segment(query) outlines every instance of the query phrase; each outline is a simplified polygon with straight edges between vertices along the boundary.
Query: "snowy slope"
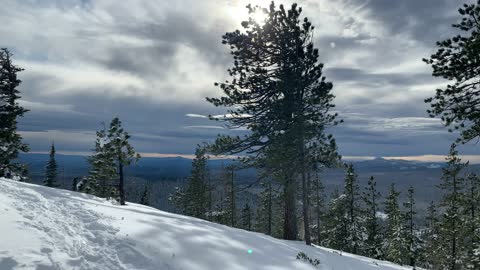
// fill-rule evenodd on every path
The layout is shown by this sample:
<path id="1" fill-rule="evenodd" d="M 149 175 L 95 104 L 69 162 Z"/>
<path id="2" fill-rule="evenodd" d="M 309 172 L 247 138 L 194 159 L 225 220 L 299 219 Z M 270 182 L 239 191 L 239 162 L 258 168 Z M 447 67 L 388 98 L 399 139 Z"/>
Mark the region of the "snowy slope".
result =
<path id="1" fill-rule="evenodd" d="M 252 270 L 256 269 L 277 270 L 307 269 L 340 270 L 408 269 L 388 263 L 348 254 L 341 254 L 332 250 L 306 246 L 300 242 L 278 240 L 264 235 L 231 228 L 197 219 L 168 213 L 140 205 L 132 204 L 121 207 L 88 195 L 16 182 L 0 178 L 0 270 L 21 269 L 50 270 L 63 269 L 93 269 L 97 270 L 114 269 L 199 270 Z M 299 251 L 305 252 L 309 257 L 321 260 L 318 269 L 295 258 Z M 250 255 L 248 249 L 253 251 Z"/>

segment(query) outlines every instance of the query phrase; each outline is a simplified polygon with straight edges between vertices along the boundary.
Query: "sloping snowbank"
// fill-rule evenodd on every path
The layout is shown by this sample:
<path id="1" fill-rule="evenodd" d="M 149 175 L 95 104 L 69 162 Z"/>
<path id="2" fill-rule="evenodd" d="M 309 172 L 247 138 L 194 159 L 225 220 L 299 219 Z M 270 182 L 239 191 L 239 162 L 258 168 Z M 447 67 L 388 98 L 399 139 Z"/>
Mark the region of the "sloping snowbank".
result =
<path id="1" fill-rule="evenodd" d="M 105 270 L 110 269 L 201 270 L 253 270 L 257 269 L 274 270 L 310 269 L 339 270 L 408 269 L 385 262 L 338 252 L 323 248 L 308 247 L 300 242 L 278 240 L 262 234 L 243 231 L 197 219 L 169 213 L 136 204 L 117 206 L 98 198 L 83 194 L 17 182 L 0 178 L 0 270 L 21 269 L 49 270 L 66 269 L 86 269 Z M 318 259 L 321 263 L 318 268 L 297 260 L 296 255 L 301 251 L 305 252 L 309 257 Z M 248 249 L 253 251 L 250 255 Z"/>

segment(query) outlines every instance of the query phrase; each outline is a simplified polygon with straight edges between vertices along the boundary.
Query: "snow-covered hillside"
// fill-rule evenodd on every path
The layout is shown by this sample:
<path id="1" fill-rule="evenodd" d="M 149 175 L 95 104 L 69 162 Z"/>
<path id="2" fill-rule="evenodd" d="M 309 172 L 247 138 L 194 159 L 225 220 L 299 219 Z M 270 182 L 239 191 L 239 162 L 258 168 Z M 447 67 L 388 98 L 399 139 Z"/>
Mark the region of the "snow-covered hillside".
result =
<path id="1" fill-rule="evenodd" d="M 338 252 L 324 248 L 308 247 L 300 242 L 278 240 L 262 234 L 243 231 L 193 218 L 172 214 L 136 204 L 117 206 L 98 198 L 83 194 L 22 183 L 0 178 L 0 270 L 19 269 L 51 270 L 64 269 L 88 269 L 103 270 L 110 269 L 201 270 L 252 270 L 256 269 L 277 270 L 309 269 L 338 270 L 408 269 L 385 262 Z M 308 256 L 321 262 L 317 268 L 296 259 L 296 255 L 301 251 L 305 252 Z"/>

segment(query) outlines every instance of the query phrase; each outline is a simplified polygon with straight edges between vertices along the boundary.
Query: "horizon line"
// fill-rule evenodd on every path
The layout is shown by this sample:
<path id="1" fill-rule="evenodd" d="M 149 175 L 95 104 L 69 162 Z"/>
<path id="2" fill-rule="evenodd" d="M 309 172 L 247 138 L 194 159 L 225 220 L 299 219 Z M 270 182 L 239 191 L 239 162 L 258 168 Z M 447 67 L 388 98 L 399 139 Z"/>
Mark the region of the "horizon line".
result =
<path id="1" fill-rule="evenodd" d="M 364 161 L 373 160 L 378 158 L 382 158 L 388 160 L 402 160 L 406 161 L 427 162 L 446 162 L 446 155 L 440 155 L 426 154 L 424 155 L 414 155 L 392 156 L 342 156 L 342 159 L 346 161 Z M 144 152 L 139 152 L 141 157 L 150 158 L 176 158 L 178 157 L 188 159 L 192 159 L 196 156 L 193 154 L 182 154 L 166 153 Z M 73 151 L 57 151 L 56 153 L 60 155 L 69 156 L 88 156 L 92 155 L 92 152 Z M 480 155 L 457 155 L 464 161 L 468 161 L 472 164 L 480 164 Z M 239 156 L 219 156 L 209 155 L 209 158 L 214 160 L 221 159 L 234 159 Z M 49 152 L 45 151 L 33 151 L 22 154 L 49 154 Z"/>

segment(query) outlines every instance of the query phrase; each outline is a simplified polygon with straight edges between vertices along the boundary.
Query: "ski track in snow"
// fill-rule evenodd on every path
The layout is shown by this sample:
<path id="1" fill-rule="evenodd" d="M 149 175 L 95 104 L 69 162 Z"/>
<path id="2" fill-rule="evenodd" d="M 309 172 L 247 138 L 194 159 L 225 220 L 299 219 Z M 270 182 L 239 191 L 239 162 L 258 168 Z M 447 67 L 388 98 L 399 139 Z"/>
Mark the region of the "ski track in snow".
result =
<path id="1" fill-rule="evenodd" d="M 117 235 L 118 229 L 106 224 L 105 221 L 113 222 L 115 218 L 102 215 L 90 209 L 81 201 L 66 197 L 52 196 L 48 200 L 37 192 L 29 189 L 24 189 L 0 184 L 2 192 L 6 192 L 14 200 L 14 206 L 24 219 L 19 226 L 26 228 L 32 228 L 40 232 L 43 248 L 39 251 L 49 259 L 49 265 L 42 264 L 35 269 L 39 270 L 76 269 L 80 270 L 99 269 L 115 269 L 122 270 L 133 269 L 128 264 L 129 259 L 134 255 L 136 262 L 142 255 L 135 251 L 133 242 L 129 243 L 124 239 L 119 239 Z M 45 211 L 49 211 L 51 215 L 40 215 Z M 60 258 L 67 254 L 68 258 Z"/>

